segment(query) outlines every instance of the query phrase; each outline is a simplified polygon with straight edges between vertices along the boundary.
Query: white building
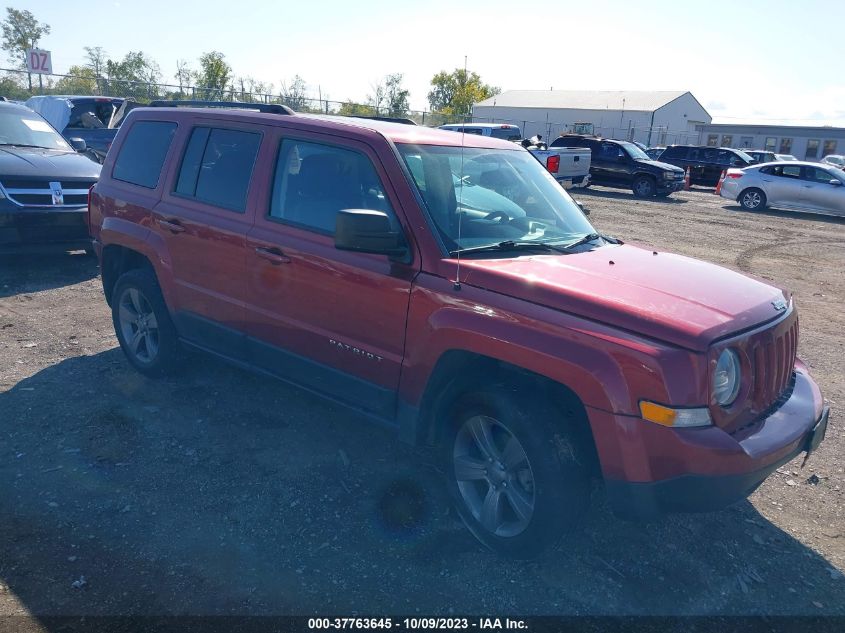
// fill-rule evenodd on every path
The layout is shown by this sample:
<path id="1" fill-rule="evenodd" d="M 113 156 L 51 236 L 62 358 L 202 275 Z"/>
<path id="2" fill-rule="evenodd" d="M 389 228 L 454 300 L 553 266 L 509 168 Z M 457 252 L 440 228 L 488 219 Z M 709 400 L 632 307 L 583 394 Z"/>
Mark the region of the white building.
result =
<path id="1" fill-rule="evenodd" d="M 731 124 L 711 124 L 699 126 L 700 144 L 704 145 L 745 149 L 767 150 L 777 153 L 793 155 L 800 160 L 816 161 L 829 154 L 845 154 L 845 128 L 826 126 L 808 126 L 729 123 Z"/>
<path id="2" fill-rule="evenodd" d="M 675 143 L 698 143 L 699 133 L 695 127 L 710 124 L 712 117 L 689 91 L 586 91 L 564 90 L 510 90 L 475 104 L 473 110 L 473 122 L 507 123 L 520 125 L 526 138 L 541 133 L 545 139 L 553 139 L 565 132 L 582 131 L 592 123 L 594 134 L 610 138 L 635 140 L 650 146 L 665 145 Z"/>

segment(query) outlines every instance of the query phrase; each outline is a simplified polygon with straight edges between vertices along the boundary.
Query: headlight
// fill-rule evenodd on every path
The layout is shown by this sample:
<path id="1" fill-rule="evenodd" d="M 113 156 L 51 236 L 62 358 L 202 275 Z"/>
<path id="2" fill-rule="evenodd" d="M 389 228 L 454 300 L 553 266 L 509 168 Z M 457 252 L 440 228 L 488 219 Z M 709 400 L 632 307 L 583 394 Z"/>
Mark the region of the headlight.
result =
<path id="1" fill-rule="evenodd" d="M 740 361 L 739 357 L 735 351 L 731 349 L 726 349 L 720 355 L 716 365 L 713 380 L 713 396 L 717 403 L 722 407 L 726 407 L 730 405 L 735 401 L 739 391 L 740 385 Z"/>
<path id="2" fill-rule="evenodd" d="M 675 173 L 672 171 L 665 171 L 667 172 L 663 172 L 663 175 L 664 179 L 671 180 L 675 179 Z"/>

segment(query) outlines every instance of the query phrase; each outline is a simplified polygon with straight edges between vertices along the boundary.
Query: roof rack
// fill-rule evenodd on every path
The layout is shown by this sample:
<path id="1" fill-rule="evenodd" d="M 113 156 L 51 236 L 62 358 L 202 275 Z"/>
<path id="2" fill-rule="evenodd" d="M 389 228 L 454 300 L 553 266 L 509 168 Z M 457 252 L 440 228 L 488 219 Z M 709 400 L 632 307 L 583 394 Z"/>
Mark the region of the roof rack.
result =
<path id="1" fill-rule="evenodd" d="M 411 125 L 417 125 L 417 123 L 410 118 L 396 117 L 383 116 L 369 115 L 353 115 L 348 115 L 355 118 L 375 120 L 398 123 L 402 124 Z"/>
<path id="2" fill-rule="evenodd" d="M 197 107 L 220 108 L 247 109 L 265 113 L 291 115 L 296 114 L 293 110 L 287 106 L 279 104 L 267 104 L 243 102 L 190 100 L 158 100 L 150 102 L 149 107 Z"/>

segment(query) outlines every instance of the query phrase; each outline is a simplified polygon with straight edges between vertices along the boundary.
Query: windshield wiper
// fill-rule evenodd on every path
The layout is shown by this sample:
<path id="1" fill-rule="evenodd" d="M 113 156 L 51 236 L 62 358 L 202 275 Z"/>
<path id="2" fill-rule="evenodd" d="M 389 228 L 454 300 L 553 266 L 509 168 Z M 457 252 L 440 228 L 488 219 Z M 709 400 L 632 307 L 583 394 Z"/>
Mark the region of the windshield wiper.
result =
<path id="1" fill-rule="evenodd" d="M 568 251 L 578 246 L 600 239 L 612 244 L 622 244 L 622 241 L 614 237 L 605 235 L 598 233 L 590 233 L 585 235 L 581 238 L 575 241 L 560 247 L 562 250 Z"/>
<path id="2" fill-rule="evenodd" d="M 31 148 L 50 149 L 54 149 L 46 146 L 35 145 L 31 144 L 13 143 L 3 142 L 5 143 L 0 143 L 0 146 L 9 146 L 18 147 Z"/>
<path id="3" fill-rule="evenodd" d="M 465 254 L 469 253 L 502 251 L 525 250 L 532 250 L 551 251 L 563 253 L 567 252 L 562 248 L 551 245 L 547 243 L 534 241 L 518 241 L 508 240 L 499 243 L 463 248 L 450 251 L 450 255 Z"/>

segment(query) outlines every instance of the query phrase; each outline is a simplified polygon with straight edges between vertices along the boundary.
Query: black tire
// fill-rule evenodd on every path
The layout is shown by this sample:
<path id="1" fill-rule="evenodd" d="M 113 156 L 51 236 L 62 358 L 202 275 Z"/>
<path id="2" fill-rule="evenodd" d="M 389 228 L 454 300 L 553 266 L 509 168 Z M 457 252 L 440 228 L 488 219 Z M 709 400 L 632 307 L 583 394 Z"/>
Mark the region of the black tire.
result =
<path id="1" fill-rule="evenodd" d="M 483 545 L 503 556 L 520 559 L 533 558 L 558 542 L 562 536 L 577 526 L 588 508 L 590 495 L 590 478 L 585 449 L 579 448 L 574 434 L 551 423 L 560 420 L 560 413 L 544 401 L 527 398 L 517 400 L 506 385 L 495 385 L 460 396 L 452 409 L 451 422 L 441 447 L 441 455 L 447 477 L 448 491 L 459 515 L 469 530 Z M 485 458 L 475 430 L 483 420 L 492 443 L 501 458 L 497 463 Z M 510 450 L 514 438 L 525 459 L 514 458 L 518 451 Z M 520 517 L 517 506 L 522 508 Z"/>
<path id="2" fill-rule="evenodd" d="M 656 184 L 654 178 L 650 176 L 637 176 L 632 183 L 632 191 L 636 197 L 644 198 L 653 197 L 656 191 Z"/>
<path id="3" fill-rule="evenodd" d="M 750 211 L 758 211 L 762 210 L 766 207 L 767 201 L 765 194 L 763 191 L 757 188 L 749 188 L 742 191 L 738 197 L 738 201 L 743 209 Z"/>
<path id="4" fill-rule="evenodd" d="M 118 341 L 127 358 L 136 370 L 148 376 L 154 377 L 162 375 L 175 369 L 180 358 L 180 348 L 177 334 L 153 271 L 142 269 L 135 269 L 124 273 L 116 282 L 112 295 L 112 319 Z M 144 317 L 142 321 L 130 321 L 133 310 L 135 315 Z"/>

